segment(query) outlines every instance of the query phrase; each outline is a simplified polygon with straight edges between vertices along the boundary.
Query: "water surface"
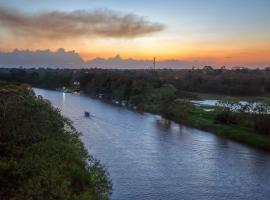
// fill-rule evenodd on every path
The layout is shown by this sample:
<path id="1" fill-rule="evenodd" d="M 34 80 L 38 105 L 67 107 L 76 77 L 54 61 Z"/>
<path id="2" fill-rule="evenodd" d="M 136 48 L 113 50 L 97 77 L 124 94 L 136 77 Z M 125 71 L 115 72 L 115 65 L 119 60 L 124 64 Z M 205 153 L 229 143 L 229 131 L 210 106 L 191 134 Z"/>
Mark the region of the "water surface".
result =
<path id="1" fill-rule="evenodd" d="M 213 134 L 173 123 L 164 123 L 159 116 L 148 114 L 141 114 L 125 109 L 111 105 L 83 96 L 40 89 L 35 89 L 36 93 L 51 101 L 54 106 L 59 108 L 64 116 L 68 117 L 74 122 L 74 126 L 83 134 L 81 138 L 86 148 L 107 167 L 113 182 L 113 200 L 182 200 L 270 200 L 270 154 L 219 137 Z M 91 118 L 84 118 L 85 110 L 96 116 Z"/>

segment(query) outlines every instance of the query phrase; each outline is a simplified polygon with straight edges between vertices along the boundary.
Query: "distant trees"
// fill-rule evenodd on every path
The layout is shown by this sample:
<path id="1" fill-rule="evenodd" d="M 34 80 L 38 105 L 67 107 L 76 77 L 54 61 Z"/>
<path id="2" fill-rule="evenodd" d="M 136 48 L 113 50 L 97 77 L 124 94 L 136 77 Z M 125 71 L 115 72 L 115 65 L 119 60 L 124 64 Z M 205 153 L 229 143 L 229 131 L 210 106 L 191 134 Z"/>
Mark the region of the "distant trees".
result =
<path id="1" fill-rule="evenodd" d="M 266 70 L 248 70 L 250 69 L 233 70 L 213 69 L 208 66 L 207 65 L 204 69 L 176 71 L 177 79 L 170 78 L 167 80 L 176 86 L 180 90 L 190 91 L 194 92 L 211 93 L 241 96 L 251 96 L 262 95 L 270 92 L 269 88 L 270 78 L 270 71 Z"/>
<path id="2" fill-rule="evenodd" d="M 13 69 L 0 69 L 0 80 L 12 81 L 13 82 L 28 83 L 34 86 L 39 87 L 54 89 L 57 87 L 68 86 L 70 85 L 70 81 L 74 75 L 72 70 L 44 69 L 33 69 L 35 68 L 29 69 L 15 68 Z"/>
<path id="3" fill-rule="evenodd" d="M 264 70 L 239 69 L 231 70 L 225 69 L 224 67 L 220 69 L 215 69 L 210 66 L 206 66 L 202 69 L 182 70 L 161 69 L 156 71 L 146 70 L 114 70 L 92 69 L 21 69 L 0 69 L 0 80 L 14 81 L 19 82 L 26 82 L 34 86 L 54 89 L 55 88 L 65 86 L 71 86 L 74 80 L 82 82 L 81 83 L 82 90 L 88 93 L 92 93 L 96 89 L 100 88 L 107 89 L 106 94 L 110 90 L 117 87 L 117 84 L 125 85 L 121 89 L 124 94 L 114 94 L 117 96 L 129 96 L 129 89 L 133 81 L 143 81 L 155 88 L 161 87 L 164 84 L 172 84 L 179 90 L 193 92 L 212 93 L 219 94 L 245 96 L 251 96 L 262 95 L 270 93 L 270 71 L 268 68 Z M 115 85 L 110 85 L 112 83 Z"/>

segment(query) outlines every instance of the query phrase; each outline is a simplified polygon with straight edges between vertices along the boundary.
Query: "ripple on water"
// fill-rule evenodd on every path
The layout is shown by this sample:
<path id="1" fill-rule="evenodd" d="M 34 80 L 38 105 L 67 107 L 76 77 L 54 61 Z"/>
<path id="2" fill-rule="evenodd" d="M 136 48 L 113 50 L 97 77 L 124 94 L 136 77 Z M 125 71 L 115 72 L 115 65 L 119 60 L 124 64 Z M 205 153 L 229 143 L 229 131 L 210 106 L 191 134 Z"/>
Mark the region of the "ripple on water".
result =
<path id="1" fill-rule="evenodd" d="M 265 152 L 253 149 L 206 132 L 173 123 L 168 126 L 162 126 L 156 121 L 162 119 L 158 116 L 149 114 L 139 114 L 128 110 L 113 106 L 82 96 L 75 95 L 40 89 L 34 89 L 36 93 L 50 100 L 54 106 L 60 108 L 62 113 L 74 121 L 74 126 L 83 134 L 81 138 L 86 148 L 106 166 L 113 181 L 113 193 L 112 198 L 116 200 L 153 200 L 165 199 L 170 200 L 186 199 L 191 200 L 240 200 L 270 200 L 270 155 Z M 83 118 L 84 111 L 89 111 L 97 116 L 90 119 Z"/>

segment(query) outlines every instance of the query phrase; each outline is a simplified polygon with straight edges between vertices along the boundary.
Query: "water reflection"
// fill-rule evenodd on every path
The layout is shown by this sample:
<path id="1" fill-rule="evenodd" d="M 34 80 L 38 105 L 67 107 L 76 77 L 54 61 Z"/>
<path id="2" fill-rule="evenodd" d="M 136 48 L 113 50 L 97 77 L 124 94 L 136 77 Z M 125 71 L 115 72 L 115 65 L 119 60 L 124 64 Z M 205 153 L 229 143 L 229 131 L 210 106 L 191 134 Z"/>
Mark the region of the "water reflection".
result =
<path id="1" fill-rule="evenodd" d="M 64 106 L 66 99 L 66 93 L 64 91 L 62 94 L 62 102 L 64 103 L 62 103 Z"/>
<path id="2" fill-rule="evenodd" d="M 159 120 L 158 118 L 156 121 L 157 126 L 159 126 L 161 128 L 166 130 L 170 130 L 171 128 L 171 121 L 163 118 L 161 116 Z"/>
<path id="3" fill-rule="evenodd" d="M 128 110 L 113 106 L 82 96 L 61 93 L 47 90 L 35 89 L 35 92 L 50 100 L 54 106 L 58 107 L 64 115 L 70 118 L 78 130 L 83 133 L 82 139 L 86 148 L 106 166 L 113 181 L 113 200 L 125 200 L 129 199 L 136 200 L 161 200 L 165 199 L 172 200 L 182 199 L 187 200 L 193 199 L 208 200 L 237 200 L 241 199 L 250 200 L 270 200 L 270 154 L 218 137 L 213 134 L 166 121 L 158 116 L 149 114 L 139 114 Z M 84 117 L 85 109 L 96 115 L 91 120 Z"/>

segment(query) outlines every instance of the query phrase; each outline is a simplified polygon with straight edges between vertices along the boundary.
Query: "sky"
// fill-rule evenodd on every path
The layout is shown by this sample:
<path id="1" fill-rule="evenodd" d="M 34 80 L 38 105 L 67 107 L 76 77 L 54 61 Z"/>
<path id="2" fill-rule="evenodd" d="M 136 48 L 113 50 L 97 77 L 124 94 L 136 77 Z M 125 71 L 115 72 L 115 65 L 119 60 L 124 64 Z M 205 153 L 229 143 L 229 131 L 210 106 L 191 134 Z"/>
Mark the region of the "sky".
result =
<path id="1" fill-rule="evenodd" d="M 0 51 L 11 51 L 16 48 L 33 50 L 42 49 L 56 50 L 61 47 L 67 50 L 76 50 L 85 61 L 97 57 L 109 58 L 119 53 L 123 58 L 148 59 L 155 57 L 160 60 L 172 59 L 190 61 L 206 61 L 213 65 L 266 67 L 270 65 L 270 0 L 264 0 L 144 0 L 78 0 L 74 1 L 60 0 L 45 0 L 41 1 L 31 0 L 0 0 Z"/>

